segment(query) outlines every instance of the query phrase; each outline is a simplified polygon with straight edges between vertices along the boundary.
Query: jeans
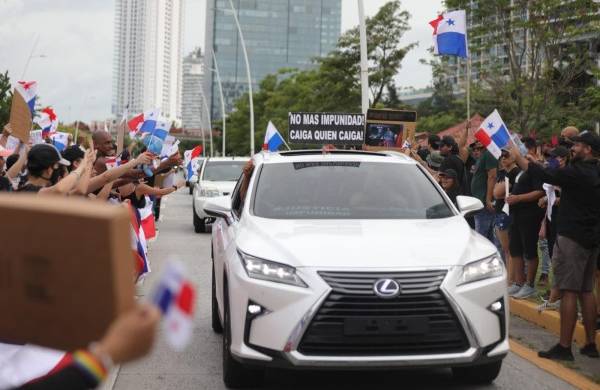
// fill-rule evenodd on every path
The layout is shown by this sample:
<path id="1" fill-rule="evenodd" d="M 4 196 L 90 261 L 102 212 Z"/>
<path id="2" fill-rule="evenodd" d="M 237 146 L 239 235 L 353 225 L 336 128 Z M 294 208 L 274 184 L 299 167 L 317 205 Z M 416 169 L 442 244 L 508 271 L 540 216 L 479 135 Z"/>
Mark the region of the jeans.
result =
<path id="1" fill-rule="evenodd" d="M 475 214 L 475 229 L 478 233 L 487 238 L 490 242 L 494 244 L 498 250 L 501 255 L 503 252 L 501 245 L 494 232 L 494 227 L 496 219 L 496 214 L 486 209 L 482 209 L 479 213 Z"/>
<path id="2" fill-rule="evenodd" d="M 538 242 L 539 251 L 541 252 L 541 273 L 547 275 L 549 274 L 550 268 L 550 258 L 548 240 L 546 239 L 540 239 Z"/>

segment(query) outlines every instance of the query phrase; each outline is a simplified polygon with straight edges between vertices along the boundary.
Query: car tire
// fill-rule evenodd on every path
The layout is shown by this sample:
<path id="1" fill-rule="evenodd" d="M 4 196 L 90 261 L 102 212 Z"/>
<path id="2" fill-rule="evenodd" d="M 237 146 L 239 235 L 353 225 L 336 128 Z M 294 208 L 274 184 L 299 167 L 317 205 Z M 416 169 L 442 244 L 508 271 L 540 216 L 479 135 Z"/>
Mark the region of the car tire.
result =
<path id="1" fill-rule="evenodd" d="M 264 369 L 260 369 L 250 368 L 234 359 L 230 351 L 231 339 L 231 325 L 230 320 L 227 282 L 224 278 L 224 292 L 223 296 L 224 304 L 224 323 L 222 359 L 223 359 L 223 381 L 227 388 L 243 388 L 256 387 L 262 385 L 264 378 Z"/>
<path id="2" fill-rule="evenodd" d="M 194 229 L 195 233 L 202 233 L 206 231 L 205 219 L 198 217 L 194 205 L 193 210 L 193 221 Z"/>
<path id="3" fill-rule="evenodd" d="M 216 288 L 215 277 L 214 264 L 213 262 L 212 271 L 212 324 L 212 328 L 215 333 L 220 334 L 223 332 L 223 327 L 220 319 L 218 306 L 218 302 L 216 296 Z"/>
<path id="4" fill-rule="evenodd" d="M 493 382 L 501 372 L 502 360 L 482 365 L 463 367 L 453 367 L 452 369 L 454 378 L 462 383 L 473 384 L 488 384 Z"/>

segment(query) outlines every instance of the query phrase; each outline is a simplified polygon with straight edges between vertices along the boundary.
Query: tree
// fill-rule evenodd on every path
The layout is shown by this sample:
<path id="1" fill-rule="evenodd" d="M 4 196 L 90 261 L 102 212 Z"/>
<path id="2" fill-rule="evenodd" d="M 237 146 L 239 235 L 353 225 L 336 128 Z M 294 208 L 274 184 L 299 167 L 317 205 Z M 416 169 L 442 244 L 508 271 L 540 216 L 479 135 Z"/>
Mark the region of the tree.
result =
<path id="1" fill-rule="evenodd" d="M 595 67 L 589 55 L 589 42 L 588 35 L 597 37 L 599 30 L 599 4 L 592 0 L 499 0 L 491 1 L 445 0 L 448 9 L 458 8 L 465 9 L 473 23 L 470 33 L 470 47 L 475 69 L 480 71 L 480 86 L 486 93 L 473 96 L 474 105 L 489 104 L 490 98 L 494 101 L 511 128 L 524 132 L 543 129 L 547 132 L 554 116 L 572 103 L 576 102 L 585 90 L 579 83 L 583 75 Z M 484 97 L 487 101 L 479 102 L 478 97 Z"/>
<path id="2" fill-rule="evenodd" d="M 8 75 L 8 70 L 3 74 L 0 73 L 0 127 L 3 126 L 9 122 L 11 105 L 12 103 L 12 89 L 10 79 Z"/>

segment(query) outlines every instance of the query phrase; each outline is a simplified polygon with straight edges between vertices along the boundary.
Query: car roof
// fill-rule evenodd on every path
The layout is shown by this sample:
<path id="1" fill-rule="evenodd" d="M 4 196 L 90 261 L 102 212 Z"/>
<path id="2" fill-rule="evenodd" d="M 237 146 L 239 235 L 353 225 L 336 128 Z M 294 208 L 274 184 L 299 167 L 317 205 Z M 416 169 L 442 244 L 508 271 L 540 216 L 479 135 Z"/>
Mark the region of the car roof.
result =
<path id="1" fill-rule="evenodd" d="M 344 150 L 333 150 L 325 152 L 321 150 L 291 150 L 293 151 L 270 152 L 262 151 L 254 156 L 256 163 L 268 164 L 275 163 L 318 161 L 349 161 L 374 162 L 395 163 L 416 164 L 416 161 L 402 153 L 395 151 L 382 151 L 378 152 L 366 151 Z"/>
<path id="2" fill-rule="evenodd" d="M 250 160 L 250 157 L 242 156 L 230 156 L 228 157 L 206 157 L 207 162 L 208 161 L 246 161 Z"/>

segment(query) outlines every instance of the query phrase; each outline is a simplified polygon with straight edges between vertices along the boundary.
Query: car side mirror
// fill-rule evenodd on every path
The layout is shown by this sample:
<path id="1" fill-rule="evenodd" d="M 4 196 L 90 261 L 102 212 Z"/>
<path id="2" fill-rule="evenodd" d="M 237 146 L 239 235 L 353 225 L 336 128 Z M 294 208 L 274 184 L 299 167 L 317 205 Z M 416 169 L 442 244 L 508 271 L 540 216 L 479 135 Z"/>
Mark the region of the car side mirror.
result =
<path id="1" fill-rule="evenodd" d="M 195 174 L 193 175 L 192 176 L 190 180 L 191 183 L 198 183 L 199 179 L 199 177 Z"/>
<path id="2" fill-rule="evenodd" d="M 230 223 L 232 207 L 231 198 L 230 196 L 220 196 L 218 197 L 210 198 L 210 200 L 206 201 L 204 208 L 206 214 L 212 217 L 220 218 L 224 218 L 228 226 Z"/>
<path id="3" fill-rule="evenodd" d="M 458 208 L 461 214 L 465 217 L 467 217 L 482 210 L 484 207 L 483 203 L 478 199 L 473 197 L 467 196 L 457 196 L 456 200 Z"/>

